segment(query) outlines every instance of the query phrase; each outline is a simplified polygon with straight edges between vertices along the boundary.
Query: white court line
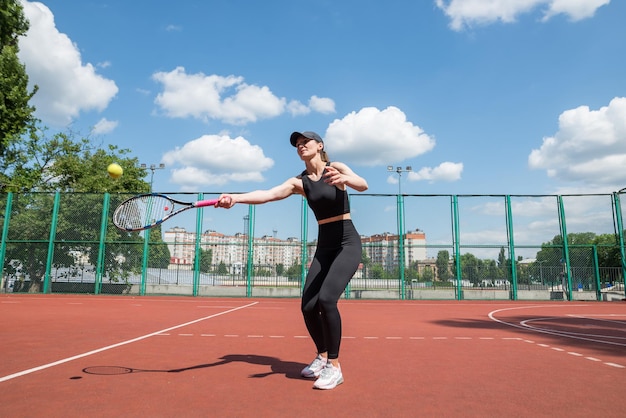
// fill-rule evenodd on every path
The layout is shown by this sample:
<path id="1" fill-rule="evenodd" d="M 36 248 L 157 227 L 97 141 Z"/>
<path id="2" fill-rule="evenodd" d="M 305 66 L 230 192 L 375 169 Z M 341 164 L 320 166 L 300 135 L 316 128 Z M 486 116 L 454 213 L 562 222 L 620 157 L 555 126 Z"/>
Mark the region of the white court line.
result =
<path id="1" fill-rule="evenodd" d="M 626 346 L 626 344 L 617 342 L 596 339 L 591 337 L 599 337 L 592 334 L 587 334 L 581 333 L 575 335 L 569 332 L 549 329 L 545 329 L 533 327 L 527 324 L 530 320 L 522 321 L 518 324 L 499 319 L 495 317 L 496 314 L 507 311 L 535 308 L 557 307 L 561 308 L 565 307 L 569 308 L 574 307 L 588 307 L 592 305 L 534 305 L 500 309 L 492 311 L 487 316 L 492 320 L 498 323 L 509 326 L 530 331 L 580 340 L 595 342 L 603 344 L 621 346 Z M 551 317 L 549 318 L 541 318 L 542 320 L 555 318 L 559 317 Z M 602 338 L 610 338 L 610 336 L 604 336 L 603 334 Z"/>
<path id="2" fill-rule="evenodd" d="M 617 340 L 626 340 L 626 337 L 621 337 L 602 334 L 594 334 L 574 332 L 558 330 L 554 330 L 549 328 L 543 328 L 530 324 L 533 322 L 538 322 L 547 321 L 555 319 L 560 319 L 563 317 L 546 317 L 542 318 L 538 318 L 525 320 L 520 322 L 520 324 L 533 330 L 542 331 L 540 330 L 556 332 L 564 336 L 570 336 L 581 335 L 587 337 L 593 337 Z M 610 323 L 624 325 L 624 323 L 620 321 L 603 320 L 584 316 L 576 315 L 566 315 L 569 317 L 581 319 L 585 319 L 591 321 L 602 321 Z"/>
<path id="3" fill-rule="evenodd" d="M 142 340 L 156 335 L 180 328 L 206 320 L 242 309 L 258 304 L 260 302 L 254 302 L 249 304 L 231 309 L 175 326 L 148 334 L 132 339 L 104 347 L 81 354 L 56 361 L 6 376 L 0 378 L 0 382 L 7 381 L 22 376 L 38 371 L 65 363 L 105 351 Z"/>
<path id="4" fill-rule="evenodd" d="M 610 341 L 594 339 L 598 337 L 607 338 L 614 338 L 610 336 L 579 333 L 575 333 L 534 327 L 528 324 L 534 321 L 541 321 L 551 319 L 558 319 L 559 317 L 538 318 L 521 321 L 517 324 L 496 318 L 495 315 L 500 312 L 539 307 L 541 306 L 525 306 L 521 307 L 509 308 L 495 310 L 489 313 L 488 317 L 495 322 L 517 328 L 566 338 L 595 342 L 603 344 L 621 346 L 626 346 L 626 344 Z M 626 368 L 626 366 L 614 363 L 610 363 L 604 362 L 604 364 L 615 368 Z M 549 347 L 553 350 L 559 352 L 567 352 L 564 349 L 556 347 Z M 574 352 L 568 352 L 568 354 L 575 356 L 583 357 L 585 355 Z M 584 306 L 592 306 L 590 305 L 560 305 L 557 307 Z M 595 361 L 601 361 L 592 357 L 584 357 L 588 360 Z M 586 319 L 592 314 L 579 316 Z M 545 305 L 550 307 L 554 307 L 557 305 Z M 565 314 L 571 317 L 576 315 L 569 314 Z M 528 339 L 523 341 L 531 342 Z M 614 321 L 604 320 L 608 322 Z M 621 324 L 623 322 L 617 322 Z"/>

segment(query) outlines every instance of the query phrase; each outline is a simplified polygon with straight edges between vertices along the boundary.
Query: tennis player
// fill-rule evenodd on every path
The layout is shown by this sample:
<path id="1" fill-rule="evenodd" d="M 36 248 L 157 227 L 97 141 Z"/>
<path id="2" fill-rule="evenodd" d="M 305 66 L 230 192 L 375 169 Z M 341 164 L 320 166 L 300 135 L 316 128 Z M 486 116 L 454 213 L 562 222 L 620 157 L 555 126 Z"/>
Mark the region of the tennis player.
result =
<path id="1" fill-rule="evenodd" d="M 293 132 L 290 137 L 291 145 L 295 147 L 300 158 L 305 164 L 305 169 L 300 175 L 290 178 L 283 183 L 268 190 L 259 190 L 241 194 L 222 194 L 219 198 L 218 207 L 230 208 L 237 203 L 258 204 L 284 199 L 294 194 L 304 195 L 318 222 L 318 241 L 317 248 L 305 281 L 301 305 L 304 321 L 317 350 L 317 356 L 301 373 L 303 377 L 317 378 L 313 386 L 317 389 L 332 389 L 344 382 L 339 360 L 339 352 L 342 335 L 342 324 L 337 304 L 340 297 L 361 262 L 362 250 L 360 237 L 351 220 L 347 188 L 361 192 L 368 189 L 367 182 L 343 163 L 330 161 L 324 149 L 324 142 L 316 132 Z"/>

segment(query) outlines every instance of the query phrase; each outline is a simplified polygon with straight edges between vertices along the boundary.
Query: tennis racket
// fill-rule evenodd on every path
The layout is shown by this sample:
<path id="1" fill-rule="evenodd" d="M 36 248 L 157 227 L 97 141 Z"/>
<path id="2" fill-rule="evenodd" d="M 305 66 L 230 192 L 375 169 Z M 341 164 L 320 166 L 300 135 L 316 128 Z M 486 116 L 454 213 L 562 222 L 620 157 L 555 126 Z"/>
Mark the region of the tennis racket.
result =
<path id="1" fill-rule="evenodd" d="M 126 200 L 117 207 L 113 215 L 113 222 L 116 227 L 122 230 L 131 232 L 145 230 L 152 228 L 160 224 L 166 220 L 180 213 L 189 209 L 216 205 L 218 199 L 202 200 L 191 203 L 177 200 L 162 194 L 154 193 L 149 194 L 138 195 Z"/>

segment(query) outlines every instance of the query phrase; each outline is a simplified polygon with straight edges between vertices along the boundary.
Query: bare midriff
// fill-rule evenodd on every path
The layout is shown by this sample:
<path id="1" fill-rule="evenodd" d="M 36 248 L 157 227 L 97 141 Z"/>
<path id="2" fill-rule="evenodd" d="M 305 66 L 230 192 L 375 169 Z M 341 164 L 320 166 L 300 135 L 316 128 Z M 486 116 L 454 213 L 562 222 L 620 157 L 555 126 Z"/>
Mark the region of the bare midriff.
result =
<path id="1" fill-rule="evenodd" d="M 343 214 L 324 219 L 318 221 L 318 225 L 321 225 L 329 223 L 334 222 L 351 219 L 350 213 L 345 213 L 347 214 Z"/>

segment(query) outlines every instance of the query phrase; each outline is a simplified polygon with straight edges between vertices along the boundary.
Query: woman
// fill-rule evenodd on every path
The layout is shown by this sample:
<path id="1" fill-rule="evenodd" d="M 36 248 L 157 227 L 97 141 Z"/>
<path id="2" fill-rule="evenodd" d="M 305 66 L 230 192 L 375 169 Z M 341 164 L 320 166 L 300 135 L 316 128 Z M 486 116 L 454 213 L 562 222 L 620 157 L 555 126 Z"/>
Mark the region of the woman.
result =
<path id="1" fill-rule="evenodd" d="M 220 196 L 218 206 L 230 208 L 236 203 L 259 204 L 283 199 L 294 194 L 304 195 L 318 222 L 318 245 L 304 285 L 301 307 L 306 326 L 317 350 L 317 356 L 301 373 L 303 377 L 316 377 L 314 389 L 332 389 L 344 382 L 338 358 L 342 332 L 340 315 L 337 306 L 338 300 L 358 267 L 362 254 L 360 237 L 351 221 L 347 187 L 360 191 L 368 190 L 367 182 L 342 163 L 329 161 L 322 138 L 314 132 L 292 132 L 290 141 L 305 164 L 305 169 L 299 176 L 290 178 L 280 185 L 268 190 L 261 190 L 240 194 L 224 194 Z"/>

